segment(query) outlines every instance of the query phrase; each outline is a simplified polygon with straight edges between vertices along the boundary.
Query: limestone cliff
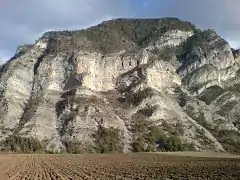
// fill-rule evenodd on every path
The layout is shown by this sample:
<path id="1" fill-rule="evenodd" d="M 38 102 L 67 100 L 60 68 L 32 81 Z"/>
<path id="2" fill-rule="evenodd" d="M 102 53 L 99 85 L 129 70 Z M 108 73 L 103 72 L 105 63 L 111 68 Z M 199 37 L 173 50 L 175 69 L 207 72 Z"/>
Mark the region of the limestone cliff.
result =
<path id="1" fill-rule="evenodd" d="M 161 19 L 119 19 L 107 21 L 85 30 L 54 32 L 46 32 L 35 44 L 20 46 L 14 56 L 0 68 L 0 99 L 1 129 L 0 133 L 2 142 L 8 137 L 15 136 L 33 137 L 41 141 L 48 140 L 48 147 L 53 147 L 56 151 L 66 148 L 63 142 L 75 139 L 81 142 L 83 146 L 94 145 L 94 138 L 92 134 L 98 130 L 99 123 L 106 128 L 111 127 L 119 129 L 122 133 L 122 137 L 125 152 L 131 151 L 130 145 L 133 140 L 133 133 L 130 128 L 135 118 L 140 116 L 145 120 L 153 124 L 167 134 L 181 130 L 181 133 L 175 133 L 184 143 L 193 144 L 196 150 L 211 150 L 236 152 L 240 144 L 239 119 L 240 106 L 239 73 L 239 51 L 231 49 L 230 45 L 213 30 L 198 30 L 193 24 L 174 18 L 165 18 Z"/>

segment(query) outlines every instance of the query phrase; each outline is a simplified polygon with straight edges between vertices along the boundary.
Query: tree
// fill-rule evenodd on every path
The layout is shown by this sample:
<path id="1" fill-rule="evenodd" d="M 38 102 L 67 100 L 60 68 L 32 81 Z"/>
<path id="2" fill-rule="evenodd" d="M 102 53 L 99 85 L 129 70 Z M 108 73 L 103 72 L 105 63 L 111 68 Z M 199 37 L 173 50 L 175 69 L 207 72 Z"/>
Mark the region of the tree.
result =
<path id="1" fill-rule="evenodd" d="M 179 138 L 175 135 L 167 135 L 163 133 L 160 129 L 160 127 L 151 125 L 152 124 L 148 121 L 144 120 L 143 118 L 138 118 L 140 119 L 136 119 L 134 123 L 132 128 L 133 136 L 133 141 L 131 145 L 132 147 L 132 151 L 135 152 L 143 152 L 164 151 L 182 151 L 188 148 L 188 144 L 183 144 Z"/>
<path id="2" fill-rule="evenodd" d="M 95 139 L 95 150 L 100 153 L 107 153 L 118 152 L 122 152 L 124 144 L 123 144 L 121 135 L 121 131 L 118 129 L 110 127 L 111 128 L 106 128 L 101 125 L 98 125 L 98 129 L 97 130 L 93 135 L 93 136 Z"/>
<path id="3" fill-rule="evenodd" d="M 11 151 L 15 152 L 32 153 L 43 151 L 47 150 L 46 149 L 45 146 L 41 142 L 36 139 L 32 137 L 27 137 L 15 136 L 11 136 L 7 138 L 4 143 L 5 146 L 10 147 Z"/>

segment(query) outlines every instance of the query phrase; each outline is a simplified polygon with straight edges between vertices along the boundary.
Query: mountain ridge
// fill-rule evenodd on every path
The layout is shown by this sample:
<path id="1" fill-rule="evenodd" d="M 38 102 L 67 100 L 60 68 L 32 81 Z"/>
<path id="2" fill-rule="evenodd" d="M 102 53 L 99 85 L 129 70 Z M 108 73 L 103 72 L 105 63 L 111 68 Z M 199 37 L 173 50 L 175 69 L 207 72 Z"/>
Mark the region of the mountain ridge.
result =
<path id="1" fill-rule="evenodd" d="M 240 64 L 238 50 L 232 49 L 228 43 L 213 30 L 199 30 L 192 23 L 173 18 L 164 18 L 162 19 L 120 19 L 110 20 L 84 30 L 75 31 L 47 32 L 32 45 L 23 45 L 18 48 L 14 57 L 1 67 L 0 83 L 1 95 L 0 103 L 1 125 L 1 139 L 2 143 L 22 150 L 21 144 L 28 140 L 18 140 L 22 138 L 34 138 L 33 143 L 41 142 L 46 149 L 56 152 L 62 151 L 73 152 L 89 151 L 93 152 L 132 151 L 173 151 L 186 149 L 224 151 L 239 153 L 240 139 L 238 112 L 240 96 L 238 88 L 238 82 Z"/>

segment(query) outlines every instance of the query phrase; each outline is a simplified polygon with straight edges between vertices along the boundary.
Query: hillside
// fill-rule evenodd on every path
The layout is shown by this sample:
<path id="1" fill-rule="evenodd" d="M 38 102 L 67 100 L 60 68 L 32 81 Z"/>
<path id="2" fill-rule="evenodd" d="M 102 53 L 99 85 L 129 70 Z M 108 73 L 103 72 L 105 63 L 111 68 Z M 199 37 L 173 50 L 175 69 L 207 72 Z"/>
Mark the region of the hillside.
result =
<path id="1" fill-rule="evenodd" d="M 232 49 L 227 41 L 222 38 L 213 30 L 200 30 L 192 24 L 175 18 L 164 18 L 160 19 L 118 19 L 106 21 L 87 29 L 74 31 L 48 32 L 44 34 L 33 44 L 19 46 L 14 56 L 0 68 L 0 139 L 3 146 L 10 147 L 12 151 L 29 152 L 39 151 L 76 153 L 87 152 L 94 152 L 165 151 L 181 151 L 185 150 L 208 151 L 218 151 L 234 153 L 240 153 L 240 125 L 239 114 L 240 104 L 239 75 L 240 61 L 239 50 Z"/>

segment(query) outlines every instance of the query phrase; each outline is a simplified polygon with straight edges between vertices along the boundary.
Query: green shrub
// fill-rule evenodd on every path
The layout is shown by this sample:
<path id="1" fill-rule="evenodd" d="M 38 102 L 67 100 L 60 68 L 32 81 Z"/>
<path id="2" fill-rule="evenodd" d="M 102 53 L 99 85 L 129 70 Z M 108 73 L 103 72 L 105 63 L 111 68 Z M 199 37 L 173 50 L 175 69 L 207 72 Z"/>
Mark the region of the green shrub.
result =
<path id="1" fill-rule="evenodd" d="M 136 105 L 137 105 L 144 99 L 148 97 L 152 97 L 152 96 L 156 95 L 156 93 L 153 89 L 149 88 L 147 88 L 141 91 L 139 91 L 128 98 L 128 101 L 133 104 Z"/>
<path id="2" fill-rule="evenodd" d="M 168 46 L 166 46 L 160 49 L 155 47 L 151 52 L 156 55 L 158 60 L 169 61 L 170 61 L 175 54 L 176 52 L 176 48 L 174 47 Z"/>
<path id="3" fill-rule="evenodd" d="M 178 30 L 176 29 L 187 31 L 194 30 L 195 26 L 188 22 L 180 20 L 176 18 L 165 18 L 161 19 L 118 19 L 107 21 L 93 27 L 89 28 L 85 30 L 72 31 L 56 32 L 56 31 L 45 33 L 42 37 L 42 39 L 49 38 L 49 51 L 53 52 L 76 48 L 90 47 L 100 51 L 104 54 L 114 52 L 125 49 L 132 49 L 138 47 L 142 47 L 146 46 L 149 42 L 153 42 L 157 40 L 164 33 L 170 30 Z M 92 43 L 85 43 L 83 39 L 86 39 Z"/>
<path id="4" fill-rule="evenodd" d="M 123 147 L 124 145 L 122 141 L 122 137 L 121 132 L 119 129 L 111 128 L 113 127 L 107 128 L 106 128 L 99 124 L 98 129 L 93 135 L 93 136 L 95 139 L 95 148 L 96 152 L 101 153 L 106 153 L 121 152 L 123 151 Z"/>
<path id="5" fill-rule="evenodd" d="M 93 152 L 93 150 L 91 146 L 89 145 L 90 146 L 86 146 L 86 144 L 84 144 L 81 142 L 77 140 L 65 140 L 67 141 L 63 141 L 63 145 L 64 143 L 66 153 L 73 154 L 79 154 L 87 152 L 89 153 Z"/>
<path id="6" fill-rule="evenodd" d="M 198 29 L 195 29 L 194 33 L 195 34 L 186 40 L 188 41 L 183 42 L 181 46 L 181 50 L 187 51 L 193 49 L 197 47 L 201 47 L 201 48 L 205 49 L 209 48 L 209 42 L 211 42 L 214 38 L 216 34 L 216 32 L 214 30 L 210 29 L 202 31 Z"/>
<path id="7" fill-rule="evenodd" d="M 222 106 L 221 105 L 221 109 L 217 111 L 217 115 L 218 114 L 223 116 L 227 114 L 226 113 L 230 112 L 234 107 L 238 105 L 238 101 L 236 100 L 231 100 L 227 102 Z"/>
<path id="8" fill-rule="evenodd" d="M 175 135 L 167 135 L 162 132 L 161 133 L 160 127 L 155 126 L 151 125 L 151 123 L 141 118 L 135 120 L 132 126 L 133 140 L 132 144 L 131 144 L 133 153 L 134 152 L 143 152 L 164 151 L 182 151 L 190 148 L 191 147 L 187 144 L 183 144 L 179 138 Z"/>
<path id="9" fill-rule="evenodd" d="M 218 130 L 216 129 L 213 131 L 212 132 L 220 143 L 222 144 L 225 150 L 231 153 L 240 154 L 240 133 L 235 131 L 229 130 Z"/>
<path id="10" fill-rule="evenodd" d="M 142 136 L 138 137 L 136 137 L 138 138 L 134 137 L 135 138 L 137 139 L 133 139 L 133 141 L 131 145 L 132 147 L 132 151 L 135 152 L 144 152 L 145 151 L 145 147 L 146 143 L 145 145 L 146 142 L 144 138 L 145 137 L 140 137 Z"/>
<path id="11" fill-rule="evenodd" d="M 4 146 L 9 147 L 10 147 L 11 151 L 16 152 L 29 153 L 42 152 L 46 151 L 46 148 L 44 143 L 34 138 L 30 137 L 29 137 L 11 136 L 4 141 Z"/>
<path id="12" fill-rule="evenodd" d="M 208 121 L 207 121 L 205 116 L 203 112 L 200 112 L 200 115 L 196 118 L 195 118 L 198 124 L 207 129 L 210 130 L 212 129 L 212 124 L 208 123 Z"/>
<path id="13" fill-rule="evenodd" d="M 184 107 L 185 106 L 187 102 L 186 98 L 186 94 L 185 94 L 182 92 L 181 92 L 178 98 L 178 100 L 179 106 Z"/>
<path id="14" fill-rule="evenodd" d="M 199 97 L 200 100 L 204 101 L 207 105 L 211 104 L 212 100 L 213 102 L 214 100 L 225 92 L 224 89 L 219 86 L 215 85 L 210 87 L 209 87 L 203 91 Z"/>

